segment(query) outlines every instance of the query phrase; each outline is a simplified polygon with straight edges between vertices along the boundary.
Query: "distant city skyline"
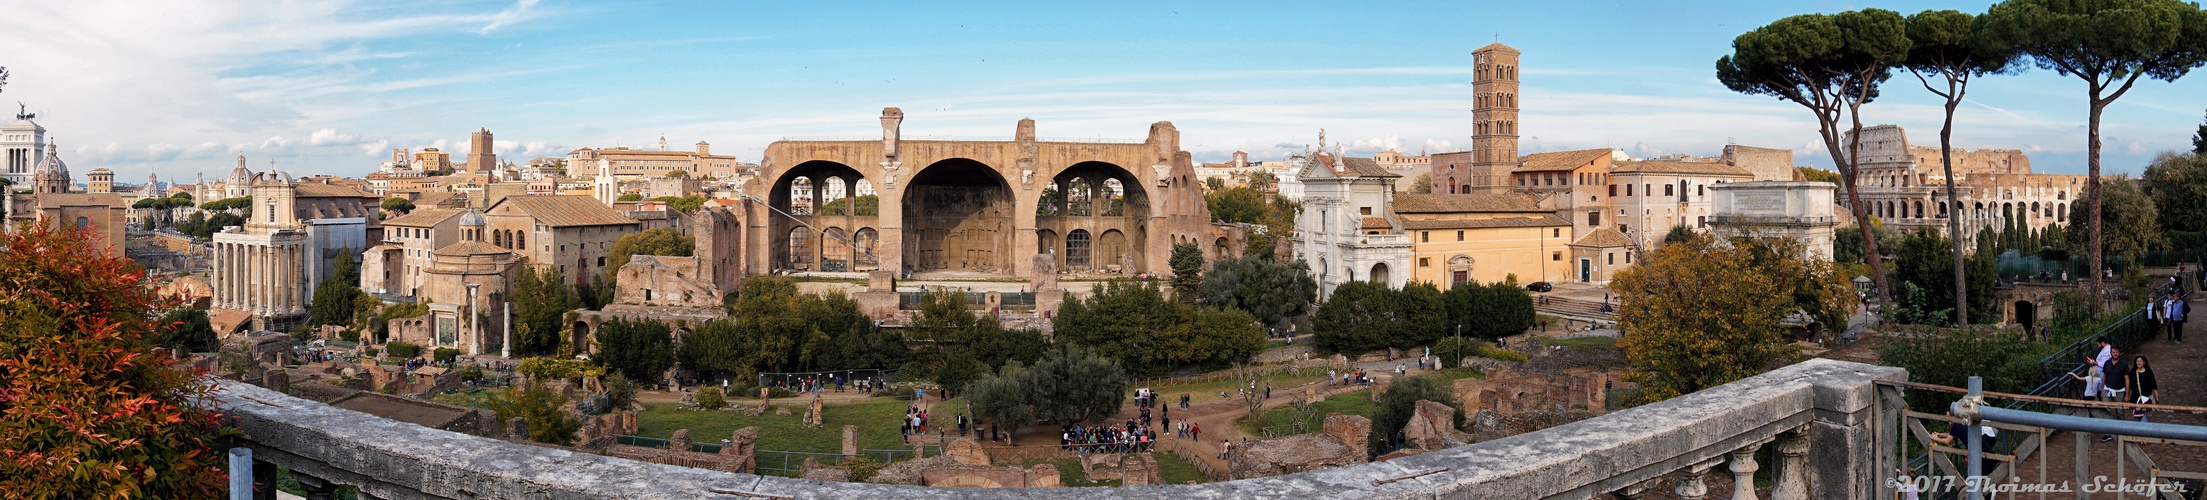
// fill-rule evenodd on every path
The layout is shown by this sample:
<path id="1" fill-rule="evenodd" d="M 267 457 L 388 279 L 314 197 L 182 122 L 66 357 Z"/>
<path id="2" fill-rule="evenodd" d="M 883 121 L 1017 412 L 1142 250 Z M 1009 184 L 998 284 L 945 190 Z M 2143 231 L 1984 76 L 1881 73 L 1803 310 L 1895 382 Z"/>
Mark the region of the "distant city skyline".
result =
<path id="1" fill-rule="evenodd" d="M 1502 5 L 1408 2 L 1352 6 L 1309 3 L 1129 3 L 1061 5 L 997 2 L 959 4 L 953 9 L 895 2 L 832 7 L 786 4 L 585 3 L 550 0 L 434 2 L 34 2 L 14 6 L 0 25 L 10 77 L 0 101 L 22 101 L 54 137 L 73 172 L 108 167 L 120 181 L 142 182 L 149 172 L 180 182 L 225 175 L 241 151 L 251 168 L 357 177 L 370 172 L 395 148 L 437 147 L 460 158 L 478 127 L 496 132 L 501 159 L 519 164 L 583 147 L 656 147 L 662 134 L 672 150 L 710 141 L 717 152 L 755 163 L 768 143 L 784 136 L 872 136 L 881 107 L 903 108 L 906 136 L 1009 137 L 1020 118 L 1033 118 L 1042 137 L 1137 138 L 1155 121 L 1172 121 L 1198 161 L 1224 162 L 1237 150 L 1272 161 L 1315 145 L 1319 128 L 1359 156 L 1390 148 L 1410 154 L 1468 150 L 1471 124 L 1470 50 L 1499 40 L 1525 52 L 1521 153 L 1611 147 L 1639 156 L 1719 154 L 1726 143 L 1794 149 L 1797 163 L 1831 168 L 1808 112 L 1791 103 L 1730 92 L 1715 81 L 1712 64 L 1742 32 L 1789 15 L 1844 9 L 1818 2 L 1709 2 L 1669 6 L 1568 2 Z M 2034 68 L 1979 80 L 1956 120 L 1956 147 L 2024 149 L 2040 173 L 2083 173 L 2085 102 L 2082 81 Z M 2160 151 L 2186 149 L 2207 105 L 2207 74 L 2175 82 L 2143 81 L 2107 111 L 2104 171 L 2135 174 Z M 1887 81 L 1883 99 L 1864 108 L 1864 124 L 1900 123 L 1917 145 L 1936 146 L 1940 101 L 1901 71 Z M 1856 4 L 1913 13 L 1932 7 L 1981 13 L 1990 2 Z"/>

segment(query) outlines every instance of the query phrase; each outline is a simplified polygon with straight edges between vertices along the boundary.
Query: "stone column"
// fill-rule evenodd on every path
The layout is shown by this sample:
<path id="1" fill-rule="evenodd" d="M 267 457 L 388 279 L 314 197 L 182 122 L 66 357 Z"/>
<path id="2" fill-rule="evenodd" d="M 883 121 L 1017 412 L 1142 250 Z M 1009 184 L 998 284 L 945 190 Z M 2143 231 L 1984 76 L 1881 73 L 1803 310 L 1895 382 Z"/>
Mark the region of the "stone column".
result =
<path id="1" fill-rule="evenodd" d="M 223 278 L 227 268 L 223 261 L 222 244 L 216 243 L 211 246 L 211 262 L 214 268 L 213 272 L 209 277 L 209 282 L 213 289 L 213 305 L 218 308 L 223 307 L 226 302 L 227 284 Z"/>

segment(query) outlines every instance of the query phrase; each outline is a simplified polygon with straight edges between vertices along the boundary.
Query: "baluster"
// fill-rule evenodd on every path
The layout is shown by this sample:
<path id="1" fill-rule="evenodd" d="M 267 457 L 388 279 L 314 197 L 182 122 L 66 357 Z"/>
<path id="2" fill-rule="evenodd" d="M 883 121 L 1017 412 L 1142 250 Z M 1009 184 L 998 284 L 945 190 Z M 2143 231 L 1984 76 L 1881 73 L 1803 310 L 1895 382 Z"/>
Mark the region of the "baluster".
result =
<path id="1" fill-rule="evenodd" d="M 1737 450 L 1731 453 L 1731 462 L 1729 468 L 1733 475 L 1734 484 L 1732 500 L 1757 500 L 1754 482 L 1754 473 L 1760 469 L 1756 461 L 1755 454 L 1762 446 L 1771 440 L 1765 439 Z"/>
<path id="2" fill-rule="evenodd" d="M 307 493 L 305 497 L 309 500 L 332 500 L 338 486 L 320 478 L 301 474 L 298 470 L 293 470 L 290 475 Z"/>
<path id="3" fill-rule="evenodd" d="M 1708 471 L 1723 462 L 1723 456 L 1720 455 L 1681 470 L 1681 477 L 1673 492 L 1681 500 L 1702 500 L 1709 491 L 1703 479 Z"/>
<path id="4" fill-rule="evenodd" d="M 1772 493 L 1773 500 L 1804 500 L 1809 498 L 1806 455 L 1809 447 L 1808 425 L 1780 434 L 1776 451 L 1780 454 L 1778 473 Z"/>
<path id="5" fill-rule="evenodd" d="M 1638 483 L 1635 483 L 1613 493 L 1616 496 L 1624 500 L 1643 500 L 1649 490 L 1654 488 L 1657 484 L 1658 479 L 1652 479 Z"/>

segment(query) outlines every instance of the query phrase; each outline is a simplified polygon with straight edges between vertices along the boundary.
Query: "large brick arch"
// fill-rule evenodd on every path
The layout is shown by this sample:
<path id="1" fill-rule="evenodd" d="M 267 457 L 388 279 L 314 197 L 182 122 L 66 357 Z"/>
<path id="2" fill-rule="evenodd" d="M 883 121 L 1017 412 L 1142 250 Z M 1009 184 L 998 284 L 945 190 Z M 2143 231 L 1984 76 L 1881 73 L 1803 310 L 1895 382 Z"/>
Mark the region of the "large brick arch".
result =
<path id="1" fill-rule="evenodd" d="M 1154 123 L 1142 141 L 1055 141 L 1036 138 L 1034 121 L 1022 119 L 1010 141 L 903 140 L 900 132 L 903 113 L 892 108 L 884 111 L 882 140 L 781 140 L 767 146 L 758 176 L 743 187 L 753 202 L 744 205 L 750 241 L 765 242 L 788 238 L 794 224 L 787 215 L 773 213 L 759 200 L 770 200 L 792 174 L 825 163 L 846 166 L 869 181 L 881 200 L 875 226 L 836 225 L 852 235 L 860 228 L 873 228 L 880 269 L 901 271 L 910 263 L 905 250 L 917 233 L 903 201 L 914 181 L 947 161 L 962 165 L 978 164 L 995 174 L 1009 194 L 1010 234 L 1001 236 L 1001 277 L 1032 278 L 1033 253 L 1045 247 L 1039 236 L 1066 237 L 1068 230 L 1038 226 L 1036 210 L 1045 187 L 1065 171 L 1107 167 L 1128 191 L 1129 211 L 1144 214 L 1118 229 L 1126 238 L 1134 268 L 1126 272 L 1167 273 L 1171 241 L 1216 241 L 1216 235 L 1187 151 L 1180 151 L 1178 131 L 1168 122 Z M 749 273 L 762 274 L 788 269 L 777 265 L 776 245 L 751 245 L 744 250 Z"/>

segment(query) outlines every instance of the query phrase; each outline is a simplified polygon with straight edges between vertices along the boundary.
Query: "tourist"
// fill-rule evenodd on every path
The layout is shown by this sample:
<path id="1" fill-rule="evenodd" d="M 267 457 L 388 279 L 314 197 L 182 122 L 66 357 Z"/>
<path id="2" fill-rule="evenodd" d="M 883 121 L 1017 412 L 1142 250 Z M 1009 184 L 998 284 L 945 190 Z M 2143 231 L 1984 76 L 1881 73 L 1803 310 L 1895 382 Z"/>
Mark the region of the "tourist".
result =
<path id="1" fill-rule="evenodd" d="M 2096 400 L 2102 390 L 2103 372 L 2098 365 L 2086 365 L 2086 374 L 2081 376 L 2074 373 L 2068 373 L 2072 378 L 2084 382 L 2085 386 L 2083 395 L 2083 399 L 2090 400 Z"/>
<path id="2" fill-rule="evenodd" d="M 1948 432 L 1931 434 L 1931 440 L 1941 445 L 1967 449 L 1968 443 L 1958 441 L 1955 436 L 1968 434 L 1969 425 L 1965 422 L 1953 422 Z M 1985 454 L 1994 453 L 1993 448 L 1998 439 L 1998 429 L 1989 425 L 1979 425 L 1980 432 L 1976 441 L 1979 452 Z M 2000 466 L 2002 462 L 1987 459 L 1979 471 L 1985 474 L 1990 474 Z M 1949 416 L 1959 416 L 1952 413 L 1950 408 Z"/>
<path id="3" fill-rule="evenodd" d="M 961 414 L 957 418 L 957 426 L 958 432 L 961 436 L 965 436 L 967 433 L 968 420 L 966 415 Z"/>
<path id="4" fill-rule="evenodd" d="M 2110 348 L 2112 356 L 2110 362 L 2103 366 L 2103 371 L 2106 375 L 2103 379 L 2103 401 L 2112 402 L 2127 402 L 2126 393 L 2128 393 L 2131 369 L 2130 365 L 2120 357 L 2121 350 Z M 2100 441 L 2104 442 L 2113 440 L 2113 435 L 2104 435 Z"/>
<path id="5" fill-rule="evenodd" d="M 1200 441 L 1200 424 L 1194 423 L 1190 423 L 1188 434 L 1189 438 L 1192 440 Z"/>
<path id="6" fill-rule="evenodd" d="M 2135 401 L 2140 404 L 2153 404 L 2159 401 L 2157 378 L 2148 364 L 2147 356 L 2141 355 L 2136 355 L 2133 370 L 2130 374 L 2131 380 L 2130 386 L 2135 388 L 2137 396 Z M 2142 422 L 2148 422 L 2149 412 L 2140 408 L 2133 413 L 2133 417 Z"/>
<path id="7" fill-rule="evenodd" d="M 2188 302 L 2179 297 L 2173 296 L 2169 299 L 2169 311 L 2166 316 L 2172 324 L 2170 328 L 2169 337 L 2170 341 L 2177 344 L 2182 344 L 2182 331 L 2187 320 L 2189 307 Z"/>
<path id="8" fill-rule="evenodd" d="M 1218 458 L 1221 460 L 1230 460 L 1230 455 L 1231 457 L 1233 442 L 1229 439 L 1222 439 L 1222 451 Z"/>
<path id="9" fill-rule="evenodd" d="M 2150 301 L 2145 309 L 2145 317 L 2148 327 L 2148 340 L 2153 333 L 2161 333 L 2164 323 L 2162 316 L 2166 308 L 2161 301 Z"/>

